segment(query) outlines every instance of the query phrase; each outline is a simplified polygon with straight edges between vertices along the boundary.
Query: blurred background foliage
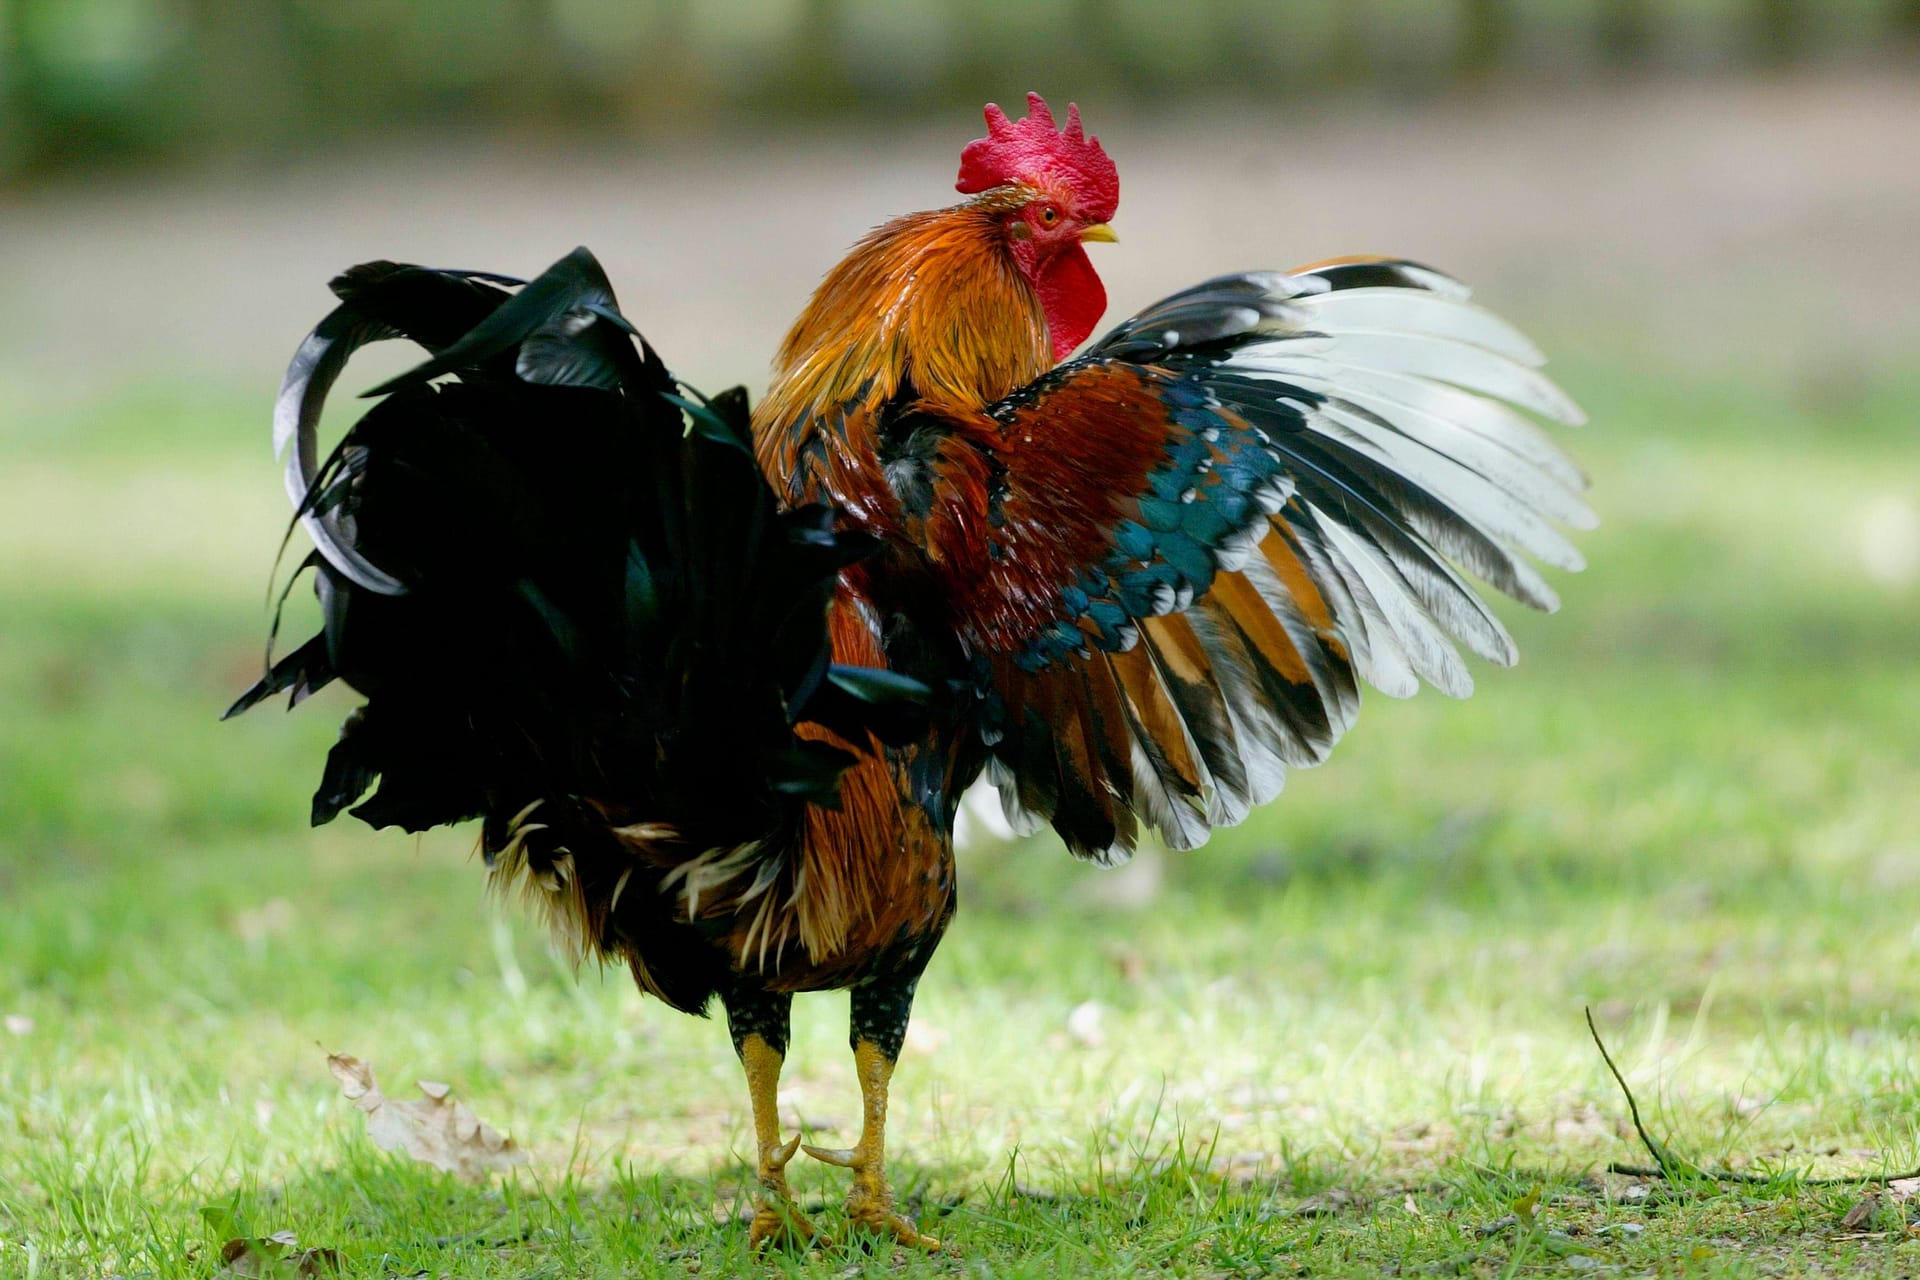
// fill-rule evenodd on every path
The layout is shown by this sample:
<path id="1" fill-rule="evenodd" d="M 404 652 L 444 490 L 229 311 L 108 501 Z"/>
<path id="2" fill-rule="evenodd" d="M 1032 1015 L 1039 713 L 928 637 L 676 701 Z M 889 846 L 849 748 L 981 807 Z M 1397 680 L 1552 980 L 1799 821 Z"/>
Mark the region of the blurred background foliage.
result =
<path id="1" fill-rule="evenodd" d="M 1920 0 L 1209 0 L 1179 5 L 1140 0 L 462 0 L 0 0 L 0 179 L 22 180 L 112 162 L 273 153 L 290 147 L 342 147 L 421 130 L 638 136 L 774 118 L 921 114 L 972 102 L 983 76 L 1072 85 L 1081 97 L 1288 99 L 1342 85 L 1405 98 L 1464 86 L 1819 64 L 1889 64 L 1920 52 Z"/>

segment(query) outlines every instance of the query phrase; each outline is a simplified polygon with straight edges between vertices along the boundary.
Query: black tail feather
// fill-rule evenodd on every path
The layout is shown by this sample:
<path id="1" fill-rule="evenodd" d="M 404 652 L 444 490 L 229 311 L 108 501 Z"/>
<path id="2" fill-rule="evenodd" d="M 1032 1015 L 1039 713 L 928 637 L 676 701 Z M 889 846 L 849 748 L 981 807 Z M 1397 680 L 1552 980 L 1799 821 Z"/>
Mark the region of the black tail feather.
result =
<path id="1" fill-rule="evenodd" d="M 369 699 L 345 724 L 312 805 L 316 825 L 347 809 L 373 825 L 416 829 L 485 815 L 488 848 L 513 840 L 516 815 L 546 797 L 619 823 L 655 823 L 685 834 L 691 850 L 766 839 L 807 803 L 831 804 L 851 755 L 795 730 L 812 720 L 853 744 L 909 738 L 925 725 L 925 687 L 903 677 L 832 666 L 826 616 L 839 571 L 873 549 L 823 507 L 782 511 L 753 459 L 745 393 L 690 400 L 619 312 L 600 265 L 582 248 L 513 293 L 507 278 L 375 262 L 351 269 L 333 283 L 343 303 L 300 349 L 283 398 L 279 435 L 303 453 L 296 475 L 300 514 L 338 544 L 313 557 L 324 629 L 281 660 L 227 711 L 233 716 L 284 690 L 295 700 L 337 676 Z M 381 397 L 322 463 L 314 437 L 321 401 L 354 346 L 403 334 L 432 358 L 371 392 Z"/>

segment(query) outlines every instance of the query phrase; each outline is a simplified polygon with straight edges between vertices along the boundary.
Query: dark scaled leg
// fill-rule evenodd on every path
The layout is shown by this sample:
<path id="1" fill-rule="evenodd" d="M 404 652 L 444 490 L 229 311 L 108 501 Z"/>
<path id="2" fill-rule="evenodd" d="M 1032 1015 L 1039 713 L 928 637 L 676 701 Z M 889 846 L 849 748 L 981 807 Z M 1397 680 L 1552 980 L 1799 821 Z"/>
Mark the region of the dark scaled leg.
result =
<path id="1" fill-rule="evenodd" d="M 784 1169 L 801 1143 L 798 1133 L 788 1142 L 781 1142 L 778 1115 L 778 1082 L 789 1038 L 791 996 L 741 988 L 723 995 L 732 1041 L 743 1065 L 749 1089 L 757 1152 L 756 1167 L 759 1191 L 749 1239 L 755 1248 L 774 1244 L 804 1246 L 814 1241 L 817 1233 L 793 1203 Z"/>
<path id="2" fill-rule="evenodd" d="M 851 994 L 851 1042 L 863 1100 L 863 1121 L 858 1143 L 849 1149 L 827 1149 L 809 1145 L 804 1148 L 811 1157 L 852 1170 L 853 1183 L 847 1202 L 847 1215 L 852 1225 L 910 1247 L 935 1251 L 941 1247 L 938 1240 L 921 1233 L 913 1222 L 895 1210 L 892 1188 L 885 1174 L 884 1136 L 890 1080 L 903 1042 L 917 979 L 891 980 L 882 978 L 854 988 Z"/>

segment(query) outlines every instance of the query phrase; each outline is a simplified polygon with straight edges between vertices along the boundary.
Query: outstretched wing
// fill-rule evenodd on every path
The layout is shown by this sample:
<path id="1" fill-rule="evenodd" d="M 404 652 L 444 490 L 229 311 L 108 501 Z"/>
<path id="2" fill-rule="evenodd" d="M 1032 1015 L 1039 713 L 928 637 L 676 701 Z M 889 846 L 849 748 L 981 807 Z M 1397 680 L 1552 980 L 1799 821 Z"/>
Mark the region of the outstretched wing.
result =
<path id="1" fill-rule="evenodd" d="M 1467 301 L 1467 289 L 1440 273 L 1405 261 L 1346 260 L 1298 271 L 1225 276 L 1172 296 L 1120 325 L 1091 350 L 988 410 L 994 422 L 967 451 L 944 449 L 925 535 L 931 558 L 948 564 L 958 630 L 987 667 L 991 693 L 981 722 L 990 771 L 1016 824 L 1051 821 L 1076 853 L 1102 860 L 1126 856 L 1143 820 L 1174 847 L 1192 847 L 1278 793 L 1287 767 L 1319 764 L 1356 716 L 1359 678 L 1396 697 L 1412 695 L 1422 679 L 1457 697 L 1473 687 L 1455 642 L 1502 666 L 1518 657 L 1510 636 L 1460 570 L 1539 610 L 1559 604 L 1534 562 L 1577 571 L 1583 560 L 1558 526 L 1591 527 L 1584 477 L 1526 414 L 1572 425 L 1581 411 L 1539 371 L 1540 352 L 1511 326 Z"/>

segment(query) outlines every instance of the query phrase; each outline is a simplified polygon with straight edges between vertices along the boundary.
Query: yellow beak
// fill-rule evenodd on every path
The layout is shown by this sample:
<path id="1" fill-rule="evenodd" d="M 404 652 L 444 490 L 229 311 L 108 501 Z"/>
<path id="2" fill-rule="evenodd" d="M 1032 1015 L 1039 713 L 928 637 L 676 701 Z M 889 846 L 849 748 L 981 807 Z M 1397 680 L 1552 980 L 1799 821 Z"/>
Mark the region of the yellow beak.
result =
<path id="1" fill-rule="evenodd" d="M 1079 238 L 1084 242 L 1094 242 L 1117 243 L 1118 237 L 1109 225 L 1103 222 L 1088 225 L 1082 229 Z"/>

